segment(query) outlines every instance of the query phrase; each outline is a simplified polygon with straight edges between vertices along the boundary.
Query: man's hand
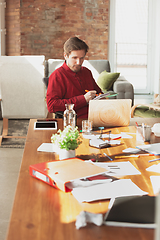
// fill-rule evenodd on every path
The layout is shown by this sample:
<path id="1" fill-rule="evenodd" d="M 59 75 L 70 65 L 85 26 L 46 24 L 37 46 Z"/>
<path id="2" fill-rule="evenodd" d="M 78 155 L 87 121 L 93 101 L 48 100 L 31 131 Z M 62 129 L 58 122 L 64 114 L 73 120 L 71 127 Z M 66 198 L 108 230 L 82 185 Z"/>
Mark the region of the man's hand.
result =
<path id="1" fill-rule="evenodd" d="M 95 98 L 96 94 L 96 91 L 94 90 L 90 90 L 92 91 L 88 91 L 84 96 L 85 98 L 87 103 L 91 100 Z"/>

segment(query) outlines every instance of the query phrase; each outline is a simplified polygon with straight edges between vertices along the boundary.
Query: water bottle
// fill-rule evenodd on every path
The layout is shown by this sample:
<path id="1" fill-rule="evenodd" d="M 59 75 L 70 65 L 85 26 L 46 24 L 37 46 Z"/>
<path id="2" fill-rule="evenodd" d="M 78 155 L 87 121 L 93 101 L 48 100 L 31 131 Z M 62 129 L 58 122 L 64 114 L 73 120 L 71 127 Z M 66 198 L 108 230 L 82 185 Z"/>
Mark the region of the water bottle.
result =
<path id="1" fill-rule="evenodd" d="M 75 128 L 76 124 L 76 114 L 73 108 L 74 106 L 74 104 L 65 104 L 66 110 L 64 111 L 63 120 L 64 124 L 64 128 L 69 125 L 73 128 Z"/>

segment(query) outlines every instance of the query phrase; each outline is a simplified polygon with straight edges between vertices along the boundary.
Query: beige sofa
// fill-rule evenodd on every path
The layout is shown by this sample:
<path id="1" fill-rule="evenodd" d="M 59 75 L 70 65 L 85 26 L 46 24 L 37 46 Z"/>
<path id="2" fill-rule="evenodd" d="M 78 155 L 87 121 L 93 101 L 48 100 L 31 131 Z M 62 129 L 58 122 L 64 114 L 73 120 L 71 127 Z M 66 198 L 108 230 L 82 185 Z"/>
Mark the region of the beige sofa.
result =
<path id="1" fill-rule="evenodd" d="M 127 80 L 124 77 L 120 76 L 114 83 L 111 89 L 109 90 L 116 92 L 117 94 L 118 95 L 114 98 L 121 99 L 131 99 L 132 101 L 132 105 L 134 105 L 134 89 L 132 84 Z M 92 73 L 95 80 L 97 81 L 98 78 L 101 72 L 103 72 L 105 69 L 108 73 L 109 72 L 111 71 L 110 64 L 108 60 L 85 60 L 83 64 L 85 66 L 90 69 Z M 46 88 L 48 85 L 48 81 L 49 77 L 52 72 L 63 64 L 64 60 L 60 59 L 49 59 L 45 61 L 45 78 L 43 78 L 43 80 L 46 85 Z"/>

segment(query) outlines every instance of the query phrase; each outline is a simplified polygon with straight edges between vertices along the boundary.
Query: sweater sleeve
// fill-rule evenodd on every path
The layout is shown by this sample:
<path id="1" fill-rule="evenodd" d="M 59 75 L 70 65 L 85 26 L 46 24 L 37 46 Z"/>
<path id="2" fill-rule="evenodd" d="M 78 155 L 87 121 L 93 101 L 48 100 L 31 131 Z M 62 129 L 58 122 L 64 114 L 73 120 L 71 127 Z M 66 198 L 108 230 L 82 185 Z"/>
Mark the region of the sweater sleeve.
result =
<path id="1" fill-rule="evenodd" d="M 65 110 L 65 104 L 69 104 L 70 103 L 74 104 L 74 109 L 77 110 L 80 108 L 82 108 L 87 105 L 85 98 L 81 91 L 72 84 L 66 76 L 61 75 L 59 71 L 54 71 L 51 75 L 49 79 L 49 82 L 47 90 L 47 97 L 46 95 L 48 111 L 50 112 L 63 111 Z"/>

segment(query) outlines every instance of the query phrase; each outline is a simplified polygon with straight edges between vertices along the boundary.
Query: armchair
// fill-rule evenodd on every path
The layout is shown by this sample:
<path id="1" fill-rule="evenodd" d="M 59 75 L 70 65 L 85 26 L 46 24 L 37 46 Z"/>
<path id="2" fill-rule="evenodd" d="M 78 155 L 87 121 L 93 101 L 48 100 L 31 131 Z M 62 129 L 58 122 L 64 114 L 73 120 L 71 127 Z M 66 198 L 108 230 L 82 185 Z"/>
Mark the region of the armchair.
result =
<path id="1" fill-rule="evenodd" d="M 44 56 L 0 56 L 0 74 L 1 106 L 3 122 L 3 131 L 0 137 L 0 146 L 3 138 L 8 138 L 7 133 L 8 135 L 8 119 L 16 119 L 14 118 L 20 119 L 41 118 L 45 118 L 47 112 L 45 100 L 45 89 L 44 85 L 41 80 L 44 76 Z"/>

